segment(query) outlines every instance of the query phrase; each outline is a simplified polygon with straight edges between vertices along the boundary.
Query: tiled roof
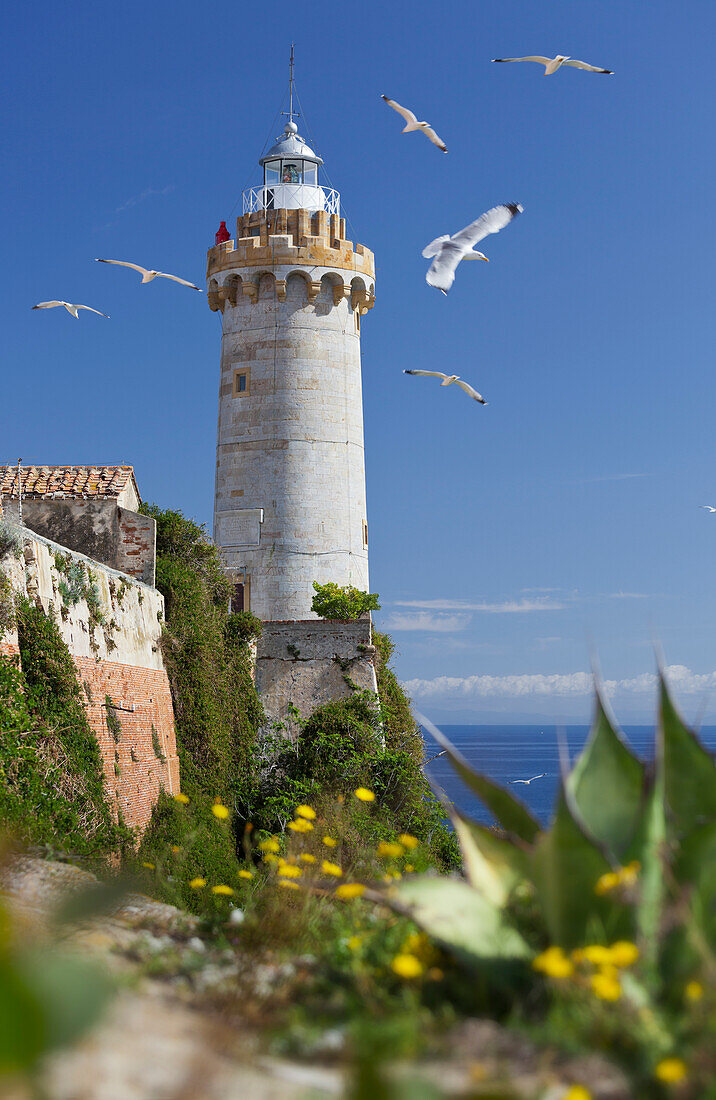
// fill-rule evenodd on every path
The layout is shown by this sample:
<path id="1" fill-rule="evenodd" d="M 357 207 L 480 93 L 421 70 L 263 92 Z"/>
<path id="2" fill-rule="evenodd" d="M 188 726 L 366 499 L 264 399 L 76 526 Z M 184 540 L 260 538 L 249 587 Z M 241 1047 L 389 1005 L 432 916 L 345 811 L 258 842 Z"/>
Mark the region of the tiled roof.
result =
<path id="1" fill-rule="evenodd" d="M 137 489 L 132 466 L 22 466 L 21 471 L 22 496 L 70 498 L 107 498 L 118 497 L 131 479 Z M 0 465 L 0 497 L 18 498 L 18 466 Z"/>

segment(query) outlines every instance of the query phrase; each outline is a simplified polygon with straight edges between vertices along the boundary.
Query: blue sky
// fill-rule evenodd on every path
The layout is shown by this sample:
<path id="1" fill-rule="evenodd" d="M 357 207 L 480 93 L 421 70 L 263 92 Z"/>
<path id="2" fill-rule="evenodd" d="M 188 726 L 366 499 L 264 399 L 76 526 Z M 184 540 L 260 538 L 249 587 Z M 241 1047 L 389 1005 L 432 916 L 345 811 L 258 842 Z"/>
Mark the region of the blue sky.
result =
<path id="1" fill-rule="evenodd" d="M 356 236 L 377 254 L 377 304 L 362 326 L 372 584 L 399 647 L 398 668 L 421 707 L 440 721 L 535 720 L 587 714 L 590 646 L 597 651 L 624 721 L 652 719 L 653 639 L 662 643 L 687 714 L 695 715 L 716 679 L 715 518 L 698 507 L 713 502 L 716 315 L 712 305 L 715 232 L 712 45 L 716 32 L 716 8 L 707 2 L 534 2 L 305 6 L 274 2 L 270 16 L 241 7 L 131 2 L 13 7 L 4 21 L 2 147 L 2 388 L 0 392 L 0 462 L 33 455 L 49 463 L 132 462 L 144 496 L 208 522 L 212 506 L 220 320 L 199 296 L 165 282 L 142 287 L 132 275 L 91 262 L 96 255 L 129 258 L 203 283 L 206 252 L 221 217 L 231 223 L 242 188 L 258 180 L 257 163 L 286 85 L 289 43 L 296 42 L 298 89 L 310 129 Z M 432 237 L 457 230 L 496 202 L 522 201 L 525 215 L 483 247 L 492 263 L 464 265 L 448 298 L 426 287 L 421 249 Z M 547 80 L 536 65 L 491 66 L 490 57 L 563 52 L 616 71 L 612 78 L 565 69 Z M 487 408 L 402 374 L 403 367 L 456 370 L 486 395 Z M 451 150 L 445 157 L 417 134 L 400 136 L 401 121 L 380 101 L 381 91 L 407 104 L 433 123 Z M 94 305 L 112 318 L 29 311 L 33 302 L 58 297 Z"/>

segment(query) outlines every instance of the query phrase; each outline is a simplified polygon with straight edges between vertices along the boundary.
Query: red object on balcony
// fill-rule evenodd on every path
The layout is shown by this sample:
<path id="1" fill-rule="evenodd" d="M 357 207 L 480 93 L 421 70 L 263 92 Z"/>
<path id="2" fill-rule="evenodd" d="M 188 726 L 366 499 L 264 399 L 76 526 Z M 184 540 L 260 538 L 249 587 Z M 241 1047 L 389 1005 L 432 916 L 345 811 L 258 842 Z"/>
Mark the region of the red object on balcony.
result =
<path id="1" fill-rule="evenodd" d="M 215 235 L 215 242 L 217 245 L 230 239 L 230 235 L 226 226 L 226 222 L 222 220 L 219 228 Z"/>

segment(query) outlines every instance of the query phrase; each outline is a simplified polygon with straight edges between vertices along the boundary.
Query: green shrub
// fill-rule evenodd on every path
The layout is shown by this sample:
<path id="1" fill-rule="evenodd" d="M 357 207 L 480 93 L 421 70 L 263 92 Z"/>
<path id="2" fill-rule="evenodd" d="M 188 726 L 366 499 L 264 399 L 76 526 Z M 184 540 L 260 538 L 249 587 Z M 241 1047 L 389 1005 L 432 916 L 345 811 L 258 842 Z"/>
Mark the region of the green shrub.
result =
<path id="1" fill-rule="evenodd" d="M 22 543 L 19 531 L 6 521 L 0 518 L 0 561 L 9 554 L 19 557 L 21 552 Z"/>
<path id="2" fill-rule="evenodd" d="M 0 641 L 4 634 L 14 626 L 15 620 L 15 600 L 11 584 L 9 578 L 0 570 Z"/>
<path id="3" fill-rule="evenodd" d="M 415 763 L 421 764 L 423 759 L 423 743 L 419 728 L 412 715 L 410 702 L 389 663 L 395 648 L 393 640 L 386 634 L 373 631 L 372 640 L 376 650 L 375 663 L 382 721 L 386 747 L 406 752 Z"/>
<path id="4" fill-rule="evenodd" d="M 313 599 L 311 609 L 315 614 L 327 619 L 350 620 L 358 619 L 364 614 L 373 610 L 379 610 L 378 595 L 364 592 L 349 585 L 342 587 L 333 582 L 322 584 L 314 582 L 313 587 L 316 594 Z"/>
<path id="5" fill-rule="evenodd" d="M 263 629 L 262 621 L 248 610 L 229 614 L 224 625 L 224 635 L 227 643 L 246 643 L 261 636 Z"/>

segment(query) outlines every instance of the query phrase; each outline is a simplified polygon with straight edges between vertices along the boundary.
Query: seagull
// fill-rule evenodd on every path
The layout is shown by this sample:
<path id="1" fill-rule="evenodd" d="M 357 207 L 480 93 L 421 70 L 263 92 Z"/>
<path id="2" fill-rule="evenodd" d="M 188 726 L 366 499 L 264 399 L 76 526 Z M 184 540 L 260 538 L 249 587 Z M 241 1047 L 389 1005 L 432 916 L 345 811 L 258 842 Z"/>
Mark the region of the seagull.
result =
<path id="1" fill-rule="evenodd" d="M 147 269 L 139 265 L 124 261 L 101 259 L 97 258 L 95 262 L 101 262 L 109 264 L 128 267 L 138 272 L 142 275 L 141 283 L 147 283 L 158 277 L 166 278 L 173 281 L 201 292 L 201 288 L 191 283 L 176 276 L 151 269 Z"/>
<path id="2" fill-rule="evenodd" d="M 537 775 L 528 779 L 518 779 L 510 781 L 513 784 L 522 784 L 527 785 L 531 784 L 534 780 L 545 777 L 547 773 L 542 773 L 539 775 Z"/>
<path id="3" fill-rule="evenodd" d="M 510 223 L 515 216 L 523 211 L 522 205 L 514 203 L 497 206 L 484 213 L 475 221 L 454 235 L 444 235 L 435 239 L 423 249 L 422 255 L 427 258 L 435 257 L 426 275 L 426 282 L 446 294 L 454 282 L 457 266 L 464 259 L 472 260 L 479 259 L 489 262 L 485 255 L 474 249 L 475 245 L 488 235 L 498 232 Z"/>
<path id="4" fill-rule="evenodd" d="M 38 303 L 31 308 L 34 309 L 48 309 L 63 306 L 74 318 L 79 319 L 78 310 L 87 310 L 108 318 L 109 316 L 91 307 L 81 304 L 75 304 L 64 301 L 55 300 Z"/>
<path id="5" fill-rule="evenodd" d="M 418 121 L 416 115 L 411 111 L 385 95 L 381 95 L 382 99 L 405 119 L 406 123 L 402 133 L 421 130 L 431 142 L 444 152 L 448 152 L 446 145 L 439 137 L 429 123 L 422 121 Z"/>
<path id="6" fill-rule="evenodd" d="M 711 513 L 716 513 L 716 507 L 706 505 L 704 506 L 699 506 L 709 511 Z"/>
<path id="7" fill-rule="evenodd" d="M 545 66 L 545 76 L 553 75 L 560 68 L 565 65 L 591 72 L 614 75 L 613 71 L 593 66 L 581 61 L 562 55 L 558 55 L 553 59 L 536 55 L 517 58 L 503 58 L 491 59 L 495 63 L 520 62 L 534 62 Z"/>
<path id="8" fill-rule="evenodd" d="M 437 378 L 441 379 L 441 386 L 448 386 L 455 383 L 472 398 L 485 406 L 487 402 L 475 389 L 455 375 L 447 375 L 441 372 L 437 372 L 420 370 L 404 370 L 403 373 L 417 376 Z"/>

